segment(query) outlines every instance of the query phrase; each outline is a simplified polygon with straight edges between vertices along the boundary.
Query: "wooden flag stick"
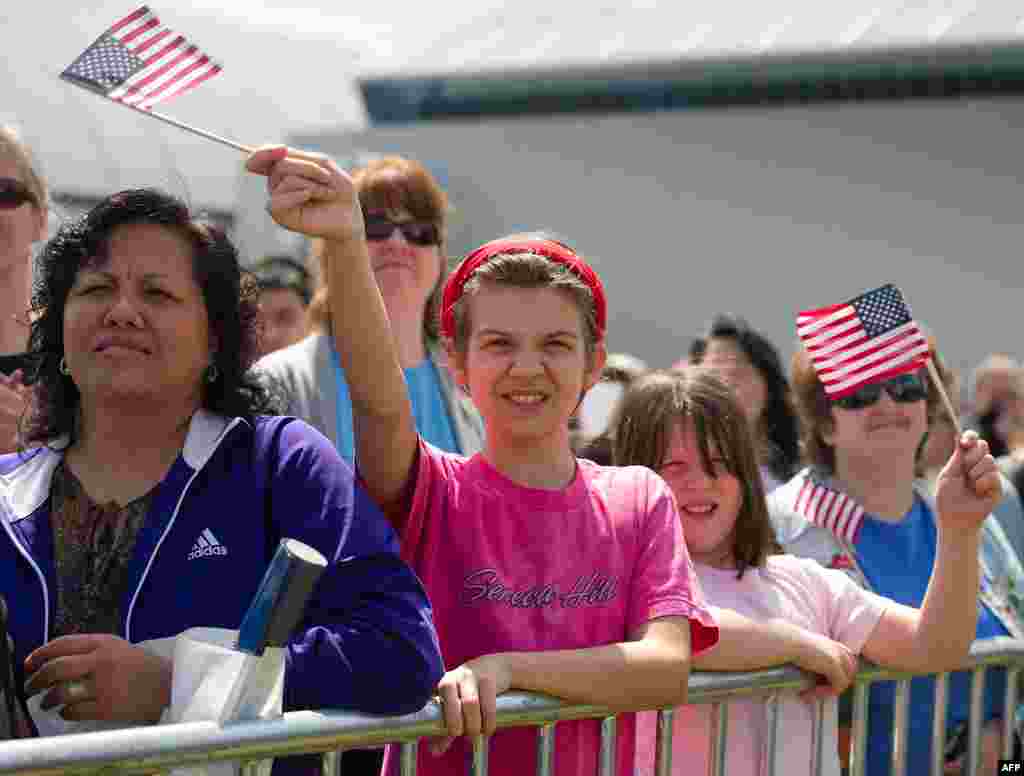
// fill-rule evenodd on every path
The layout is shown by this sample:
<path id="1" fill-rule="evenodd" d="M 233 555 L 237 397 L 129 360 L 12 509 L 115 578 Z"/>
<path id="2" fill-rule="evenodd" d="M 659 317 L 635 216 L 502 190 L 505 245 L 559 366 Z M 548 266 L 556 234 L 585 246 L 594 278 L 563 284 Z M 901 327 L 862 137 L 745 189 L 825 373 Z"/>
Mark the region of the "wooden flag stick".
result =
<path id="1" fill-rule="evenodd" d="M 929 358 L 927 362 L 927 366 L 931 381 L 942 400 L 943 404 L 953 423 L 957 436 L 956 445 L 960 446 L 960 441 L 963 435 L 963 430 L 956 412 L 935 366 L 933 359 Z M 1001 482 L 989 488 L 985 488 L 983 492 L 975 491 L 979 497 L 986 497 L 997 494 L 1002 494 L 1003 488 Z"/>
<path id="2" fill-rule="evenodd" d="M 127 106 L 138 112 L 160 120 L 166 123 L 196 135 L 209 139 L 250 155 L 255 149 L 232 140 L 200 128 L 181 122 L 166 115 L 152 111 L 144 110 L 128 104 Z"/>
<path id="3" fill-rule="evenodd" d="M 254 147 L 247 146 L 230 139 L 179 121 L 166 115 L 143 109 L 124 103 L 119 103 L 145 115 L 158 119 L 176 127 L 235 149 L 247 154 L 251 154 L 258 150 Z M 288 158 L 319 162 L 318 156 L 312 152 L 305 152 L 291 148 Z"/>
<path id="4" fill-rule="evenodd" d="M 935 366 L 933 358 L 928 358 L 927 363 L 927 367 L 932 383 L 937 391 L 950 418 L 956 431 L 958 440 L 963 435 L 963 430 L 959 420 L 958 414 L 953 406 L 948 394 Z"/>
<path id="5" fill-rule="evenodd" d="M 177 128 L 182 129 L 196 135 L 219 143 L 247 154 L 251 154 L 258 150 L 254 147 L 244 145 L 236 141 L 180 121 L 164 114 L 139 108 L 134 105 L 110 99 L 102 92 L 92 87 L 88 82 L 61 74 L 62 79 L 100 97 L 108 102 L 113 102 L 123 106 L 143 115 L 155 118 Z M 313 152 L 304 152 L 293 148 L 289 154 L 289 158 L 299 159 L 320 163 L 322 156 Z"/>
<path id="6" fill-rule="evenodd" d="M 124 105 L 144 115 L 156 118 L 169 124 L 197 135 L 217 142 L 247 154 L 251 154 L 258 150 L 254 147 L 247 146 L 230 139 L 179 121 L 163 114 L 141 109 L 129 104 L 119 102 L 118 104 Z M 319 162 L 319 156 L 313 152 L 305 152 L 295 149 L 290 149 L 289 158 Z"/>
<path id="7" fill-rule="evenodd" d="M 88 81 L 70 76 L 63 72 L 59 77 L 67 82 L 79 87 L 108 101 L 119 104 L 136 112 L 162 121 L 170 125 L 248 154 L 253 153 L 255 149 L 211 132 L 185 123 L 163 114 L 154 111 L 141 109 L 134 105 L 109 98 L 105 93 L 91 85 Z"/>

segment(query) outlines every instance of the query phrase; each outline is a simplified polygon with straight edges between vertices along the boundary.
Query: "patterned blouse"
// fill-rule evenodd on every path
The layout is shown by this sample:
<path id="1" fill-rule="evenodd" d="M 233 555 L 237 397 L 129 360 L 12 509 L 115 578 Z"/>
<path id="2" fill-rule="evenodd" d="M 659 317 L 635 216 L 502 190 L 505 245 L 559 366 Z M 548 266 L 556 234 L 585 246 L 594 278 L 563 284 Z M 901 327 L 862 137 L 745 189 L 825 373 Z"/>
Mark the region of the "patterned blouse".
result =
<path id="1" fill-rule="evenodd" d="M 129 565 L 140 528 L 147 514 L 156 488 L 123 506 L 113 501 L 99 505 L 90 498 L 75 475 L 62 461 L 54 473 L 51 488 L 51 523 L 54 539 L 57 585 L 57 604 L 52 637 L 83 633 L 121 634 L 121 602 L 126 591 Z"/>

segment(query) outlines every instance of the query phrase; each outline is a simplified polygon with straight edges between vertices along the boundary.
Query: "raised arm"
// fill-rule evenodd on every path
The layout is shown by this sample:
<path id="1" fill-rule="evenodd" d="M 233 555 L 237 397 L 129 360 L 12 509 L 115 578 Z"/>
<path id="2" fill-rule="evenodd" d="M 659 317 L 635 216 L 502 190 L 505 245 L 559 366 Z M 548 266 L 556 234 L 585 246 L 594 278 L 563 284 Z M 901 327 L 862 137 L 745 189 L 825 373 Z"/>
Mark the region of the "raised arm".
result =
<path id="1" fill-rule="evenodd" d="M 1001 487 L 997 468 L 985 442 L 969 430 L 960 439 L 956 449 L 939 476 L 936 501 L 938 537 L 935 562 L 928 588 L 920 609 L 893 604 L 886 611 L 864 646 L 864 656 L 882 665 L 923 672 L 952 670 L 962 665 L 974 640 L 977 624 L 977 600 L 979 588 L 979 549 L 982 524 L 1001 497 Z"/>
<path id="2" fill-rule="evenodd" d="M 327 157 L 278 146 L 260 149 L 248 159 L 247 170 L 268 177 L 269 213 L 281 227 L 312 237 L 322 238 L 329 294 L 333 340 L 348 382 L 352 405 L 356 455 L 360 476 L 370 496 L 391 516 L 410 475 L 418 443 L 410 402 L 384 305 L 371 268 L 365 238 L 362 212 L 351 179 Z"/>

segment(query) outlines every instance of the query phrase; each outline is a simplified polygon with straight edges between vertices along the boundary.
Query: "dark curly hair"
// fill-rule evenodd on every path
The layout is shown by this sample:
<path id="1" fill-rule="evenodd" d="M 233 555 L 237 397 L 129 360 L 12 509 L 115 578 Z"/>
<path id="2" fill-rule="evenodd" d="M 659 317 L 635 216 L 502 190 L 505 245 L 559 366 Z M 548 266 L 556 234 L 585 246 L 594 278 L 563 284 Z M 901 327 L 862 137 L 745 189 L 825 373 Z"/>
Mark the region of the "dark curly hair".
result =
<path id="1" fill-rule="evenodd" d="M 767 445 L 765 464 L 777 480 L 786 481 L 797 471 L 801 457 L 800 438 L 800 417 L 796 409 L 792 392 L 781 357 L 773 344 L 755 329 L 742 317 L 730 314 L 718 314 L 711 322 L 705 334 L 692 343 L 689 354 L 691 363 L 701 364 L 710 339 L 728 339 L 742 350 L 764 380 L 767 391 L 766 402 L 755 432 Z"/>
<path id="2" fill-rule="evenodd" d="M 65 304 L 80 269 L 106 260 L 111 235 L 118 226 L 139 224 L 163 225 L 193 245 L 193 272 L 207 310 L 210 328 L 218 344 L 213 362 L 219 374 L 213 382 L 203 381 L 202 406 L 215 413 L 252 419 L 253 415 L 276 412 L 278 402 L 248 369 L 258 354 L 260 326 L 257 314 L 258 289 L 253 279 L 241 270 L 237 250 L 221 230 L 194 217 L 184 201 L 156 189 L 123 190 L 105 198 L 84 215 L 63 225 L 41 252 L 32 299 L 33 318 L 29 338 L 29 352 L 39 360 L 29 408 L 22 429 L 22 444 L 45 441 L 66 433 L 74 437 L 80 394 L 73 380 L 59 371 L 64 351 L 63 332 Z"/>

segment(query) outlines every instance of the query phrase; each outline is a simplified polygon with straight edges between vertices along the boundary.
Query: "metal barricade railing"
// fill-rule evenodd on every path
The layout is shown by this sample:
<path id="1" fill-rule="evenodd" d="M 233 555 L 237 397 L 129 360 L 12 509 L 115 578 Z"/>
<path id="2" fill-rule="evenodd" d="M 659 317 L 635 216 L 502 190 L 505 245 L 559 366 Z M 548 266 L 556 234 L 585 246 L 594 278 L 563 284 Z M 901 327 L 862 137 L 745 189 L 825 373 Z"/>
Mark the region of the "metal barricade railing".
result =
<path id="1" fill-rule="evenodd" d="M 441 713 L 433 703 L 416 714 L 384 718 L 341 711 L 291 712 L 278 719 L 221 726 L 208 722 L 134 728 L 0 743 L 0 773 L 24 776 L 84 776 L 88 774 L 153 774 L 177 767 L 225 761 L 240 762 L 244 776 L 263 759 L 303 753 L 322 753 L 324 776 L 338 773 L 338 750 L 394 743 L 400 744 L 400 776 L 415 776 L 418 741 L 442 734 Z M 768 732 L 765 748 L 767 775 L 777 776 L 775 765 L 779 729 L 777 694 L 796 692 L 813 687 L 815 678 L 791 667 L 746 673 L 693 673 L 690 678 L 688 704 L 713 704 L 710 750 L 713 776 L 726 774 L 729 700 L 768 695 Z M 558 721 L 600 719 L 599 776 L 613 776 L 615 769 L 616 720 L 614 714 L 599 706 L 571 705 L 544 696 L 511 692 L 498 698 L 498 727 L 538 726 L 536 758 L 538 776 L 552 776 Z M 1024 640 L 997 638 L 974 643 L 966 668 L 974 670 L 969 727 L 968 776 L 979 776 L 985 668 L 1008 666 L 1003 721 L 1003 758 L 1010 758 L 1017 687 L 1024 662 Z M 910 674 L 866 665 L 859 671 L 854 693 L 850 776 L 863 776 L 867 725 L 868 686 L 875 681 L 898 680 L 893 735 L 893 775 L 905 773 L 906 724 Z M 936 717 L 933 727 L 931 774 L 942 775 L 945 743 L 945 701 L 948 685 L 945 673 L 936 682 Z M 657 776 L 671 773 L 673 710 L 663 710 L 658 715 L 655 769 Z M 818 701 L 813 719 L 812 772 L 818 774 L 827 755 L 824 751 L 823 715 Z M 471 768 L 472 776 L 487 776 L 487 740 L 475 740 Z"/>

